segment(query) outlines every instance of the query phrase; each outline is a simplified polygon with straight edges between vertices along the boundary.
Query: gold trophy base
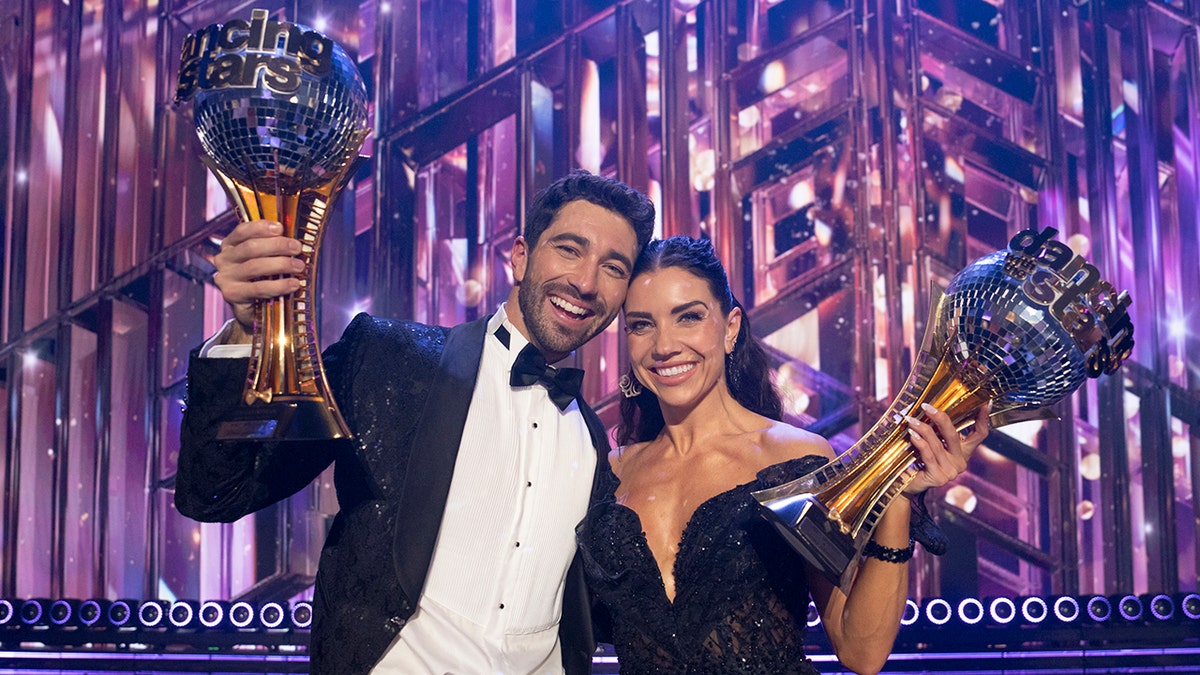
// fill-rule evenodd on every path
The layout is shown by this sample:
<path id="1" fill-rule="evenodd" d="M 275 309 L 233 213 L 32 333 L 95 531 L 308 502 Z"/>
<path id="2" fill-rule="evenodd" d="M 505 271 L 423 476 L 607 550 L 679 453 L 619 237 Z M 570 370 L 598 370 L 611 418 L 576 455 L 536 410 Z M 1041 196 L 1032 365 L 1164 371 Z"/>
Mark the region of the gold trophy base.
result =
<path id="1" fill-rule="evenodd" d="M 277 396 L 269 402 L 260 401 L 249 405 L 240 405 L 224 417 L 218 425 L 217 439 L 224 441 L 252 440 L 257 441 L 305 441 L 349 438 L 350 434 L 336 407 L 320 397 L 306 396 Z"/>

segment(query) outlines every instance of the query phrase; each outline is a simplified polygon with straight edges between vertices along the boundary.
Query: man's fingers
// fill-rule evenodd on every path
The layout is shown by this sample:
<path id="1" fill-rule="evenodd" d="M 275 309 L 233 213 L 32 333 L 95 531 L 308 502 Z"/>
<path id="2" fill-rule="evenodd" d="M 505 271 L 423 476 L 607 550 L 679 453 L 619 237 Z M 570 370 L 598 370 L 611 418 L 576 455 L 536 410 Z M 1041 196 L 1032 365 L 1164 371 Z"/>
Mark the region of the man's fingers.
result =
<path id="1" fill-rule="evenodd" d="M 222 246 L 236 246 L 246 241 L 258 238 L 280 236 L 283 231 L 282 225 L 276 221 L 258 220 L 239 223 L 222 241 Z"/>
<path id="2" fill-rule="evenodd" d="M 280 297 L 295 292 L 300 286 L 300 281 L 294 277 L 259 279 L 252 281 L 224 282 L 217 282 L 225 301 L 232 305 L 251 305 L 256 301 Z"/>
<path id="3" fill-rule="evenodd" d="M 290 237 L 272 236 L 270 237 L 257 237 L 244 240 L 239 243 L 232 243 L 228 240 L 224 241 L 220 252 L 215 263 L 236 264 L 257 258 L 272 257 L 289 257 L 298 255 L 302 250 L 301 242 Z"/>

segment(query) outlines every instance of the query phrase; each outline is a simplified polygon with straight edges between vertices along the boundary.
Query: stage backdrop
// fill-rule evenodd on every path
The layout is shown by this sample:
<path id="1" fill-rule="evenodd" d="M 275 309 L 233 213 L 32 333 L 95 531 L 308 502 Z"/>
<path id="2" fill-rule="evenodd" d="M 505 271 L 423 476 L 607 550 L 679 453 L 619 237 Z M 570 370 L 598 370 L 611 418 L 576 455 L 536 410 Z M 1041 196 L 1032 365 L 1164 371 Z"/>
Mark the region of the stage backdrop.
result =
<path id="1" fill-rule="evenodd" d="M 236 220 L 222 191 L 203 167 L 190 109 L 171 105 L 182 39 L 189 31 L 268 8 L 273 18 L 309 25 L 337 39 L 356 61 L 371 94 L 374 131 L 364 150 L 371 156 L 335 206 L 319 264 L 320 335 L 328 345 L 359 310 L 449 325 L 489 313 L 510 289 L 509 250 L 534 191 L 575 166 L 618 177 L 653 196 L 661 212 L 660 233 L 711 236 L 772 357 L 789 418 L 847 448 L 877 417 L 907 374 L 922 332 L 931 287 L 1027 227 L 1049 228 L 1133 298 L 1135 354 L 1117 375 L 1092 381 L 1056 409 L 1061 419 L 995 431 L 963 477 L 929 500 L 952 542 L 945 558 L 919 554 L 912 568 L 914 598 L 1196 591 L 1200 422 L 1200 11 L 1192 2 L 687 0 L 383 0 L 307 2 L 204 0 L 0 1 L 0 156 L 3 287 L 0 300 L 0 597 L 302 598 L 309 590 L 325 529 L 337 507 L 328 475 L 286 502 L 229 525 L 199 525 L 171 506 L 187 355 L 228 316 L 211 280 L 210 257 Z M 622 334 L 615 325 L 575 357 L 587 371 L 586 394 L 612 424 L 618 376 L 628 364 Z"/>

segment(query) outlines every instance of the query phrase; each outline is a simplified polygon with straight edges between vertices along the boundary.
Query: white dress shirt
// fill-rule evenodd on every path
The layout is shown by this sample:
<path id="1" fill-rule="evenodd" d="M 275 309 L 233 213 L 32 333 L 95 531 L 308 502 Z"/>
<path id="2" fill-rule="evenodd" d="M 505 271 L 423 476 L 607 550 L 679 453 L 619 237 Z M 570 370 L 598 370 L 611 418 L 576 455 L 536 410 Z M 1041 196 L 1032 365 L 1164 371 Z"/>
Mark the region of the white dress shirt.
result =
<path id="1" fill-rule="evenodd" d="M 508 384 L 513 361 L 528 341 L 507 320 L 504 304 L 488 323 L 478 377 L 466 422 L 430 570 L 417 609 L 373 672 L 378 675 L 405 673 L 506 674 L 563 672 L 557 632 L 566 573 L 576 551 L 575 528 L 585 515 L 597 457 L 577 401 L 560 413 L 543 386 L 513 387 Z M 494 334 L 504 324 L 511 341 L 507 349 Z"/>

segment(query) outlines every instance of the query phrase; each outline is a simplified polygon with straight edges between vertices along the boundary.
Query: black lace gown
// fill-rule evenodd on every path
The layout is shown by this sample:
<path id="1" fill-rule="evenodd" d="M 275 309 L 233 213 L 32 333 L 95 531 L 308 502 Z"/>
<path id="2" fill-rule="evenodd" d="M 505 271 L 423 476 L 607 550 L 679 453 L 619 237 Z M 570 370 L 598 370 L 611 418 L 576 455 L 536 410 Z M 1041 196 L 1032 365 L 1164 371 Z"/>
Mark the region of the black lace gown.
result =
<path id="1" fill-rule="evenodd" d="M 750 492 L 788 482 L 814 470 L 826 462 L 824 457 L 810 456 L 767 467 L 753 481 L 717 495 L 699 506 L 683 532 L 674 568 L 676 598 L 668 601 L 658 566 L 648 546 L 638 514 L 613 500 L 618 481 L 610 472 L 596 489 L 599 499 L 578 531 L 589 585 L 612 618 L 612 637 L 623 673 L 677 673 L 681 674 L 756 673 L 771 675 L 819 673 L 804 654 L 803 646 L 809 597 L 800 558 L 761 515 Z"/>

